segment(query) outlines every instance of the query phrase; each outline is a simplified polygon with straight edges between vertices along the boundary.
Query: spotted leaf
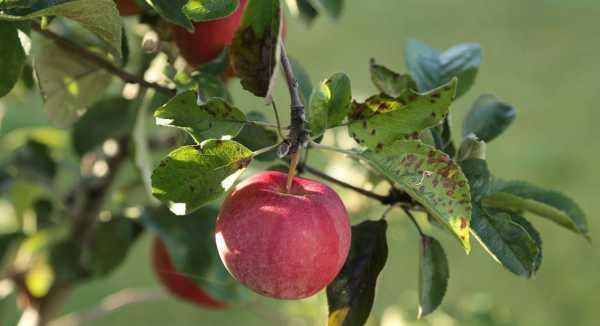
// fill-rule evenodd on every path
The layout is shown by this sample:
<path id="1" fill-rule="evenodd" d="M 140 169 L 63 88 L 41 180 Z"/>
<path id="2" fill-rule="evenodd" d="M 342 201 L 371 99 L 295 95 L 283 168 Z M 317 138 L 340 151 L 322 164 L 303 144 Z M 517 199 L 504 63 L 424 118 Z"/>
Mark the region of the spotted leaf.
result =
<path id="1" fill-rule="evenodd" d="M 251 0 L 247 4 L 240 26 L 234 36 L 231 47 L 230 54 L 233 67 L 240 79 L 243 87 L 257 96 L 269 98 L 272 88 L 274 73 L 278 63 L 281 11 L 279 0 L 265 0 L 261 1 Z"/>
<path id="2" fill-rule="evenodd" d="M 371 80 L 378 90 L 387 95 L 393 97 L 397 97 L 401 95 L 409 89 L 417 90 L 416 82 L 407 74 L 400 74 L 391 70 L 384 66 L 376 64 L 374 59 L 371 59 L 370 66 Z"/>
<path id="3" fill-rule="evenodd" d="M 171 211 L 177 215 L 186 215 L 220 196 L 231 187 L 237 178 L 251 162 L 253 152 L 237 142 L 230 140 L 219 140 L 209 139 L 198 145 L 180 147 L 169 154 L 152 173 L 152 191 L 154 196 L 165 203 L 169 204 Z"/>
<path id="4" fill-rule="evenodd" d="M 470 250 L 469 233 L 469 225 L 471 217 L 471 197 L 468 182 L 460 167 L 445 154 L 434 148 L 419 141 L 405 140 L 400 140 L 383 147 L 378 151 L 366 150 L 361 155 L 372 167 L 392 181 L 395 185 L 406 192 L 415 200 L 421 204 L 440 222 L 447 227 L 459 240 L 468 254 Z"/>
<path id="5" fill-rule="evenodd" d="M 388 249 L 386 236 L 387 224 L 383 219 L 378 221 L 366 221 L 352 227 L 352 245 L 347 259 L 342 269 L 335 279 L 327 286 L 327 297 L 329 308 L 328 326 L 361 326 L 366 323 L 373 305 L 377 279 L 387 260 L 388 254 Z"/>
<path id="6" fill-rule="evenodd" d="M 244 113 L 224 100 L 219 98 L 211 98 L 205 105 L 196 105 L 197 96 L 195 91 L 188 91 L 178 95 L 156 110 L 154 114 L 158 125 L 168 126 L 180 128 L 188 132 L 199 144 L 203 139 L 214 138 L 220 138 L 225 135 L 234 137 L 240 132 L 246 121 L 246 117 Z"/>
<path id="7" fill-rule="evenodd" d="M 377 95 L 369 98 L 363 103 L 353 103 L 353 108 L 349 116 L 352 121 L 349 126 L 350 135 L 360 144 L 369 148 L 378 150 L 386 145 L 395 141 L 412 137 L 417 137 L 422 130 L 432 127 L 440 123 L 448 113 L 449 107 L 454 98 L 458 80 L 452 79 L 449 83 L 438 88 L 425 93 L 418 93 L 408 89 L 401 95 L 395 98 L 384 95 Z"/>

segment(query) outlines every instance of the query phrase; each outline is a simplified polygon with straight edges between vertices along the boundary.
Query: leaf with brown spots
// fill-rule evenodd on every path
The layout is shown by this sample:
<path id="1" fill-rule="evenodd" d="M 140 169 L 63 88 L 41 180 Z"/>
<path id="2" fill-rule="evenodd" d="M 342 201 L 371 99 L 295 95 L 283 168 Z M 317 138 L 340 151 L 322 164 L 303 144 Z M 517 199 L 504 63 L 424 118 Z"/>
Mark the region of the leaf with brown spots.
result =
<path id="1" fill-rule="evenodd" d="M 378 90 L 387 95 L 393 97 L 397 97 L 401 95 L 409 89 L 416 90 L 417 88 L 416 82 L 407 74 L 400 74 L 391 70 L 384 66 L 376 64 L 374 59 L 371 59 L 370 66 L 371 80 Z"/>
<path id="2" fill-rule="evenodd" d="M 425 207 L 433 216 L 450 230 L 459 240 L 467 253 L 470 251 L 469 228 L 471 217 L 471 196 L 468 182 L 460 167 L 445 154 L 434 148 L 419 141 L 407 140 L 400 140 L 382 147 L 379 151 L 366 150 L 361 155 L 372 167 L 387 177 L 398 187 L 406 192 L 415 200 Z"/>
<path id="3" fill-rule="evenodd" d="M 274 74 L 279 58 L 279 50 L 281 10 L 279 0 L 263 0 L 261 1 L 248 1 L 240 26 L 236 32 L 231 47 L 230 54 L 233 67 L 241 81 L 242 87 L 257 96 L 269 98 L 271 92 Z"/>
<path id="4" fill-rule="evenodd" d="M 158 125 L 176 127 L 184 130 L 190 134 L 198 144 L 204 139 L 215 138 L 220 138 L 226 135 L 234 137 L 239 133 L 247 120 L 245 114 L 235 107 L 231 105 L 224 100 L 219 98 L 212 98 L 204 105 L 196 105 L 197 97 L 195 91 L 188 91 L 178 95 L 162 106 L 155 111 L 154 116 Z"/>
<path id="5" fill-rule="evenodd" d="M 361 326 L 366 323 L 373 305 L 377 279 L 387 260 L 388 254 L 388 249 L 386 236 L 387 224 L 384 219 L 377 221 L 366 221 L 352 227 L 352 245 L 347 259 L 342 269 L 335 279 L 327 286 L 327 297 L 329 308 L 328 326 Z"/>
<path id="6" fill-rule="evenodd" d="M 186 215 L 220 196 L 230 188 L 237 178 L 250 163 L 252 159 L 253 152 L 244 146 L 232 140 L 218 140 L 210 139 L 198 145 L 180 147 L 169 154 L 152 173 L 152 191 L 154 196 L 170 206 L 171 211 L 178 215 Z"/>
<path id="7" fill-rule="evenodd" d="M 369 98 L 363 103 L 353 103 L 353 107 L 349 117 L 353 122 L 349 124 L 349 133 L 358 143 L 371 149 L 375 149 L 398 140 L 405 139 L 419 133 L 423 130 L 434 126 L 440 123 L 448 113 L 450 105 L 454 98 L 458 80 L 452 79 L 449 83 L 438 88 L 425 93 L 417 93 L 409 89 L 398 97 L 394 98 L 384 95 L 376 95 Z"/>

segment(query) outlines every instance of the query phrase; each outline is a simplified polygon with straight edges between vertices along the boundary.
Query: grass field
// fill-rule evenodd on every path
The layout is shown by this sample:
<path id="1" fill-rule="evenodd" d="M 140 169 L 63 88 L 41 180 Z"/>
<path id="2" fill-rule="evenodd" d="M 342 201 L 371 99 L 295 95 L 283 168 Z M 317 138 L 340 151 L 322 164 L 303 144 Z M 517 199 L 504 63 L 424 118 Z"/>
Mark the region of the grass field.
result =
<path id="1" fill-rule="evenodd" d="M 493 325 L 486 318 L 495 318 L 499 325 L 554 326 L 572 325 L 595 326 L 600 318 L 598 290 L 600 286 L 600 248 L 596 239 L 600 230 L 596 217 L 600 214 L 600 149 L 599 145 L 600 93 L 598 54 L 600 50 L 600 5 L 597 1 L 521 0 L 486 1 L 448 0 L 381 0 L 377 1 L 349 1 L 339 23 L 322 16 L 311 29 L 289 18 L 288 52 L 304 65 L 315 83 L 338 71 L 345 71 L 352 78 L 354 96 L 363 97 L 373 92 L 368 73 L 368 61 L 371 57 L 395 70 L 404 70 L 403 46 L 408 38 L 416 38 L 438 48 L 446 48 L 460 42 L 478 42 L 484 49 L 484 61 L 474 88 L 451 107 L 456 130 L 460 130 L 462 117 L 476 97 L 482 93 L 491 92 L 514 105 L 518 111 L 517 119 L 504 136 L 488 145 L 488 160 L 494 174 L 505 179 L 523 179 L 548 188 L 560 189 L 577 200 L 587 214 L 593 240 L 591 244 L 555 225 L 534 217 L 530 219 L 541 232 L 544 240 L 544 261 L 538 275 L 532 280 L 521 279 L 504 270 L 476 245 L 471 255 L 466 257 L 454 240 L 447 236 L 441 238 L 449 256 L 451 276 L 447 297 L 440 311 L 420 325 Z M 264 299 L 225 311 L 202 310 L 176 300 L 169 300 L 128 307 L 90 324 L 95 326 L 122 325 L 310 325 L 323 322 L 326 313 L 324 293 L 300 302 L 280 302 Z M 390 252 L 388 264 L 381 277 L 371 325 L 410 325 L 416 316 L 417 296 L 417 235 L 401 213 L 390 216 L 389 240 Z M 158 287 L 149 268 L 149 235 L 135 246 L 126 263 L 109 278 L 84 285 L 75 291 L 67 301 L 65 312 L 76 311 L 95 305 L 106 295 L 125 287 Z M 38 101 L 18 101 L 12 99 L 4 102 L 6 112 L 2 133 L 18 127 L 41 123 L 45 120 Z M 341 189 L 345 201 L 349 202 L 353 221 L 377 217 L 382 209 Z M 360 169 L 340 160 L 334 160 L 326 171 L 353 182 L 360 182 Z M 262 107 L 260 101 L 245 94 L 235 84 L 234 94 L 240 107 L 249 110 Z M 0 325 L 12 325 L 12 308 L 6 307 L 0 311 Z M 287 103 L 283 92 L 278 92 L 280 107 Z M 325 162 L 324 157 L 315 155 L 310 160 Z"/>

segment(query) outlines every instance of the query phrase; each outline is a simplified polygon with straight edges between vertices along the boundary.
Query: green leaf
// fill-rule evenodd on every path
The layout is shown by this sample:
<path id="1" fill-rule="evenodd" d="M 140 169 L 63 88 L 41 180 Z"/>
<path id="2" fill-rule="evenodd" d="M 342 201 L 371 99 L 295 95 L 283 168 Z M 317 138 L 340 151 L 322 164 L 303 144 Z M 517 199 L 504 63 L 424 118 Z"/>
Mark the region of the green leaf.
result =
<path id="1" fill-rule="evenodd" d="M 533 226 L 530 222 L 521 216 L 514 214 L 510 214 L 511 218 L 513 222 L 518 224 L 526 230 L 529 235 L 534 241 L 538 250 L 538 253 L 533 262 L 533 266 L 532 268 L 534 273 L 538 271 L 541 265 L 543 259 L 542 248 L 542 241 L 541 237 L 539 233 Z"/>
<path id="2" fill-rule="evenodd" d="M 187 216 L 176 216 L 163 207 L 145 210 L 140 221 L 151 230 L 157 233 L 159 238 L 165 245 L 176 271 L 186 276 L 217 301 L 229 303 L 237 301 L 244 301 L 250 296 L 250 292 L 244 288 L 241 284 L 232 278 L 223 265 L 219 257 L 214 238 L 215 223 L 218 211 L 215 207 L 206 206 Z"/>
<path id="3" fill-rule="evenodd" d="M 230 67 L 229 47 L 225 47 L 221 53 L 217 57 L 206 63 L 199 66 L 196 70 L 200 75 L 200 76 L 205 75 L 211 75 L 216 77 L 224 75 Z"/>
<path id="4" fill-rule="evenodd" d="M 241 132 L 237 135 L 236 140 L 249 149 L 255 151 L 273 145 L 277 142 L 278 138 L 277 132 L 264 126 L 249 123 L 245 125 Z M 260 161 L 271 161 L 277 159 L 277 154 L 273 151 L 260 155 L 255 158 Z M 261 112 L 252 111 L 247 114 L 249 120 L 256 121 L 266 121 L 265 117 Z"/>
<path id="5" fill-rule="evenodd" d="M 252 159 L 252 151 L 237 142 L 229 140 L 218 140 L 210 139 L 198 145 L 180 147 L 169 154 L 153 172 L 152 179 L 153 195 L 160 200 L 169 204 L 171 210 L 178 215 L 186 215 L 220 196 L 231 187 L 237 178 L 250 163 Z"/>
<path id="6" fill-rule="evenodd" d="M 279 52 L 280 29 L 281 9 L 279 0 L 250 0 L 247 4 L 240 26 L 234 36 L 230 50 L 232 65 L 240 78 L 243 88 L 260 97 L 270 98 L 275 71 L 279 61 Z"/>
<path id="7" fill-rule="evenodd" d="M 446 255 L 440 243 L 434 238 L 424 235 L 421 239 L 421 250 L 419 264 L 419 307 L 418 318 L 424 317 L 434 311 L 441 303 L 446 292 L 449 276 L 449 269 Z"/>
<path id="8" fill-rule="evenodd" d="M 421 42 L 414 40 L 410 40 L 407 45 L 405 51 L 406 64 L 412 76 L 416 81 L 420 91 L 426 91 L 438 87 L 457 77 L 459 82 L 456 97 L 460 97 L 468 91 L 473 84 L 481 62 L 481 49 L 478 44 L 468 43 L 458 45 L 443 52 L 434 49 Z"/>
<path id="9" fill-rule="evenodd" d="M 0 98 L 8 94 L 19 79 L 25 63 L 26 56 L 18 35 L 18 31 L 15 23 L 11 22 L 0 21 L 0 44 L 2 44 L 2 51 L 0 51 L 0 71 L 2 76 L 0 79 Z"/>
<path id="10" fill-rule="evenodd" d="M 198 91 L 200 89 L 200 94 L 203 102 L 206 102 L 212 98 L 218 98 L 228 102 L 232 104 L 232 98 L 230 94 L 224 81 L 219 77 L 211 75 L 205 74 L 200 74 L 200 75 L 192 77 L 196 83 Z"/>
<path id="11" fill-rule="evenodd" d="M 73 239 L 66 238 L 58 241 L 58 242 L 52 245 L 49 251 L 49 264 L 52 269 L 54 277 L 53 282 L 54 286 L 81 280 L 88 276 L 87 272 L 83 267 L 81 263 L 82 253 L 82 249 L 79 243 Z"/>
<path id="12" fill-rule="evenodd" d="M 459 240 L 468 254 L 470 250 L 469 233 L 469 222 L 471 218 L 471 198 L 468 181 L 458 165 L 445 154 L 419 141 L 411 141 L 401 140 L 384 147 L 378 152 L 367 150 L 361 154 L 362 158 L 368 162 L 373 168 L 388 178 L 398 187 L 407 193 L 415 200 L 421 204 L 440 222 L 447 227 Z"/>
<path id="13" fill-rule="evenodd" d="M 360 144 L 369 148 L 378 150 L 388 144 L 398 140 L 417 136 L 423 130 L 434 126 L 440 123 L 448 113 L 449 106 L 453 100 L 456 91 L 457 81 L 454 79 L 447 84 L 425 93 L 417 93 L 411 90 L 403 93 L 400 97 L 394 98 L 383 95 L 372 96 L 363 103 L 359 104 L 355 103 L 349 116 L 352 121 L 349 126 L 350 135 Z"/>
<path id="14" fill-rule="evenodd" d="M 289 57 L 293 72 L 296 79 L 299 85 L 303 103 L 308 103 L 313 90 L 313 86 L 310 78 L 308 73 L 300 63 L 292 57 Z"/>
<path id="15" fill-rule="evenodd" d="M 294 14 L 299 16 L 306 24 L 310 25 L 318 15 L 319 13 L 315 7 L 311 2 L 311 0 L 296 0 L 297 11 L 289 10 Z"/>
<path id="16" fill-rule="evenodd" d="M 476 136 L 472 135 L 468 135 L 462 142 L 456 157 L 456 161 L 461 161 L 471 159 L 486 160 L 486 143 L 479 140 Z"/>
<path id="17" fill-rule="evenodd" d="M 335 19 L 338 19 L 341 13 L 343 8 L 344 2 L 343 0 L 317 0 L 320 4 L 331 17 Z"/>
<path id="18" fill-rule="evenodd" d="M 138 171 L 148 198 L 153 203 L 159 203 L 152 195 L 152 186 L 151 182 L 152 168 L 152 159 L 148 142 L 149 139 L 147 127 L 148 112 L 151 105 L 147 102 L 151 102 L 154 98 L 146 98 L 139 107 L 133 129 L 131 138 L 134 146 L 133 152 L 135 167 L 136 165 Z"/>
<path id="19" fill-rule="evenodd" d="M 483 94 L 475 102 L 465 118 L 463 129 L 463 137 L 473 133 L 480 139 L 486 142 L 489 142 L 501 134 L 514 120 L 516 116 L 516 110 L 508 104 L 500 101 L 493 95 L 489 94 Z"/>
<path id="20" fill-rule="evenodd" d="M 94 235 L 92 243 L 86 248 L 83 259 L 87 268 L 96 276 L 104 277 L 108 275 L 126 259 L 129 250 L 142 231 L 141 226 L 129 218 L 121 217 L 113 217 L 108 221 L 98 223 L 94 231 Z"/>
<path id="21" fill-rule="evenodd" d="M 58 46 L 55 42 L 44 38 L 37 38 L 33 43 L 34 67 L 42 97 L 44 101 L 44 108 L 48 113 L 50 121 L 55 125 L 61 127 L 68 127 L 78 119 L 81 112 L 96 100 L 103 95 L 103 90 L 111 83 L 112 75 L 102 69 L 95 67 L 83 58 Z"/>
<path id="22" fill-rule="evenodd" d="M 24 234 L 20 232 L 12 232 L 10 233 L 6 233 L 0 234 L 0 271 L 2 271 L 2 264 L 5 263 L 6 256 L 14 249 L 19 242 L 25 238 Z"/>
<path id="23" fill-rule="evenodd" d="M 351 108 L 352 96 L 350 79 L 343 73 L 336 73 L 329 78 L 321 82 L 319 86 L 315 88 L 310 97 L 308 111 L 309 123 L 312 135 L 321 135 L 326 129 L 335 127 L 341 124 L 344 119 L 348 114 Z"/>
<path id="24" fill-rule="evenodd" d="M 84 28 L 93 33 L 106 43 L 110 48 L 112 53 L 116 55 L 118 58 L 122 58 L 122 21 L 115 4 L 113 0 L 75 0 L 56 4 L 56 1 L 43 1 L 44 8 L 28 14 L 24 18 L 32 19 L 39 18 L 46 16 L 62 16 L 77 22 Z"/>
<path id="25" fill-rule="evenodd" d="M 118 97 L 103 99 L 92 106 L 74 125 L 72 131 L 72 142 L 76 153 L 81 156 L 101 145 L 107 140 L 111 138 L 115 139 L 129 134 L 133 127 L 135 119 L 136 111 L 131 101 Z"/>
<path id="26" fill-rule="evenodd" d="M 550 220 L 587 238 L 589 238 L 587 221 L 585 215 L 580 207 L 570 198 L 558 192 L 554 191 L 546 190 L 523 181 L 501 181 L 499 180 L 493 183 L 493 188 L 490 195 L 486 196 L 482 201 L 485 206 L 490 207 L 518 212 L 527 211 Z"/>
<path id="27" fill-rule="evenodd" d="M 366 323 L 373 305 L 377 279 L 387 260 L 388 254 L 388 249 L 386 236 L 387 224 L 384 219 L 377 221 L 366 221 L 352 227 L 352 243 L 348 257 L 342 269 L 335 279 L 329 284 L 326 291 L 329 308 L 328 326 L 361 326 Z"/>
<path id="28" fill-rule="evenodd" d="M 410 89 L 415 90 L 417 89 L 416 83 L 409 74 L 400 74 L 391 70 L 384 66 L 376 64 L 374 59 L 371 59 L 370 64 L 370 68 L 371 80 L 378 90 L 388 96 L 393 97 L 398 97 Z"/>
<path id="29" fill-rule="evenodd" d="M 515 274 L 526 277 L 531 277 L 537 270 L 541 262 L 541 240 L 538 233 L 529 223 L 519 216 L 502 211 L 483 208 L 480 202 L 483 197 L 488 194 L 491 188 L 491 175 L 487 167 L 486 161 L 481 159 L 468 159 L 460 162 L 462 169 L 469 181 L 471 188 L 471 196 L 473 200 L 473 213 L 471 223 L 471 227 L 473 235 L 489 254 L 498 262 Z"/>
<path id="30" fill-rule="evenodd" d="M 175 24 L 180 26 L 186 29 L 190 32 L 194 32 L 194 28 L 191 21 L 183 12 L 183 8 L 189 0 L 146 0 L 147 3 L 153 8 L 164 18 L 168 21 Z"/>
<path id="31" fill-rule="evenodd" d="M 482 159 L 467 159 L 459 162 L 463 172 L 467 178 L 470 186 L 471 198 L 474 203 L 479 203 L 483 197 L 489 193 L 492 178 L 486 161 Z"/>
<path id="32" fill-rule="evenodd" d="M 471 226 L 475 237 L 491 256 L 514 274 L 528 278 L 532 277 L 539 266 L 539 261 L 540 251 L 535 240 L 525 227 L 519 223 L 514 221 L 510 214 L 504 212 L 485 209 L 476 204 L 474 206 Z"/>
<path id="33" fill-rule="evenodd" d="M 238 0 L 188 0 L 186 4 L 183 7 L 184 14 L 194 21 L 206 21 L 220 19 L 230 15 L 238 8 L 240 1 Z"/>
<path id="34" fill-rule="evenodd" d="M 246 118 L 243 112 L 219 98 L 212 98 L 204 105 L 198 106 L 196 92 L 192 91 L 187 91 L 176 96 L 155 111 L 154 115 L 157 125 L 168 126 L 180 128 L 188 132 L 199 144 L 203 139 L 214 138 L 220 138 L 226 135 L 234 137 L 238 134 L 246 122 Z"/>
<path id="35" fill-rule="evenodd" d="M 48 146 L 42 143 L 29 139 L 24 145 L 15 151 L 13 161 L 15 167 L 21 175 L 37 178 L 47 182 L 51 182 L 57 173 L 57 164 L 50 154 L 50 150 Z"/>

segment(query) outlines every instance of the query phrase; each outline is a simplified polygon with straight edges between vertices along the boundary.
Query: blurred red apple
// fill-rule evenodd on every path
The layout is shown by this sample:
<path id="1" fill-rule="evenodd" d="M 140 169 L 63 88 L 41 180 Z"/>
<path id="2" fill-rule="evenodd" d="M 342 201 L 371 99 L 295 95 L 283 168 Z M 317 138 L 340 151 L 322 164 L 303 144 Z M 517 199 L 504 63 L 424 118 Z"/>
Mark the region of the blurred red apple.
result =
<path id="1" fill-rule="evenodd" d="M 193 22 L 195 30 L 192 34 L 180 26 L 173 26 L 173 36 L 181 54 L 191 66 L 197 67 L 214 59 L 222 52 L 226 45 L 231 44 L 235 31 L 238 29 L 247 0 L 240 0 L 240 4 L 236 11 L 230 15 L 221 19 L 214 20 L 203 22 Z"/>
<path id="2" fill-rule="evenodd" d="M 141 11 L 140 7 L 139 7 L 135 1 L 136 0 L 115 0 L 117 8 L 121 16 L 131 16 L 139 14 Z"/>
<path id="3" fill-rule="evenodd" d="M 351 242 L 351 230 L 346 209 L 338 195 L 329 187 L 316 181 L 294 177 L 291 192 L 286 191 L 287 175 L 280 172 L 268 171 L 256 175 L 239 184 L 225 199 L 217 219 L 215 239 L 220 256 L 229 272 L 240 282 L 259 294 L 280 299 L 299 299 L 313 295 L 328 285 L 336 276 L 345 262 Z"/>
<path id="4" fill-rule="evenodd" d="M 195 30 L 192 34 L 180 26 L 173 26 L 173 36 L 182 56 L 191 66 L 196 67 L 209 62 L 217 57 L 223 50 L 226 46 L 231 44 L 234 35 L 240 24 L 243 13 L 246 6 L 247 0 L 240 0 L 240 4 L 234 13 L 224 18 L 210 21 L 193 23 Z M 225 78 L 228 79 L 234 77 L 235 73 L 230 66 L 225 73 Z M 285 19 L 282 19 L 282 34 L 284 38 L 287 31 L 287 25 Z"/>
<path id="5" fill-rule="evenodd" d="M 154 242 L 153 253 L 153 267 L 160 281 L 171 293 L 180 298 L 200 305 L 204 307 L 215 308 L 226 308 L 225 304 L 216 300 L 211 297 L 191 280 L 187 277 L 176 271 L 166 248 L 163 242 L 157 237 Z"/>

